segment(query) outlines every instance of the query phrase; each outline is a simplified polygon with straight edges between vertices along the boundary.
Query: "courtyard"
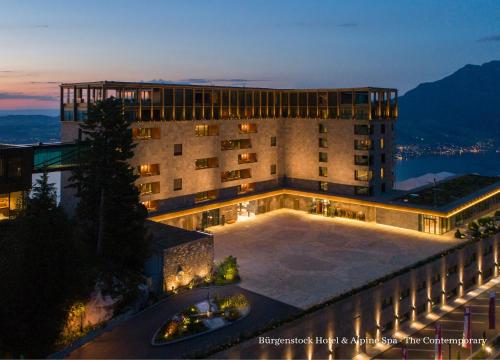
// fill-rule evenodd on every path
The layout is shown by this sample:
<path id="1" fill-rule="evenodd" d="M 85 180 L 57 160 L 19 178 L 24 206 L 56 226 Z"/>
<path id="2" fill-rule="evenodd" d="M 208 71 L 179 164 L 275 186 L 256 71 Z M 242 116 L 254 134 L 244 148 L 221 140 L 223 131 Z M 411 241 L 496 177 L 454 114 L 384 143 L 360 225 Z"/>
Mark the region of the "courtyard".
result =
<path id="1" fill-rule="evenodd" d="M 455 239 L 452 232 L 440 236 L 376 224 L 338 218 L 329 218 L 288 209 L 282 209 L 256 216 L 234 224 L 208 228 L 214 235 L 216 260 L 220 260 L 229 255 L 235 256 L 239 263 L 242 280 L 239 286 L 245 289 L 294 306 L 305 309 L 354 288 L 432 255 L 457 244 L 459 240 Z"/>

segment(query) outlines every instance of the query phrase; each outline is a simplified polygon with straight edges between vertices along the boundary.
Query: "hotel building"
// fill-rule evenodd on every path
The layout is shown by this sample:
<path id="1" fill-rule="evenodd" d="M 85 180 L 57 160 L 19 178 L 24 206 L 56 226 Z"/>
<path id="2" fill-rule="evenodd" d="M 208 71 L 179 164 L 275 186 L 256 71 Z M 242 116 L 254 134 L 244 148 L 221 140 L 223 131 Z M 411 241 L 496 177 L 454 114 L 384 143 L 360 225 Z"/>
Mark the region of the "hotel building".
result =
<path id="1" fill-rule="evenodd" d="M 131 164 L 139 175 L 137 185 L 141 192 L 141 200 L 149 210 L 151 219 L 190 230 L 237 221 L 239 217 L 250 216 L 284 207 L 330 216 L 340 216 L 439 234 L 449 231 L 467 219 L 498 205 L 498 178 L 490 179 L 458 201 L 419 204 L 404 198 L 404 194 L 393 191 L 394 179 L 393 157 L 395 124 L 398 114 L 396 89 L 370 87 L 334 89 L 276 89 L 136 83 L 103 81 L 88 83 L 61 84 L 60 89 L 62 142 L 72 142 L 80 137 L 79 123 L 86 119 L 88 105 L 109 97 L 120 99 L 127 115 L 133 120 L 132 133 L 137 145 Z M 74 197 L 63 193 L 62 202 L 69 209 L 74 206 Z M 70 175 L 63 173 L 63 185 Z"/>

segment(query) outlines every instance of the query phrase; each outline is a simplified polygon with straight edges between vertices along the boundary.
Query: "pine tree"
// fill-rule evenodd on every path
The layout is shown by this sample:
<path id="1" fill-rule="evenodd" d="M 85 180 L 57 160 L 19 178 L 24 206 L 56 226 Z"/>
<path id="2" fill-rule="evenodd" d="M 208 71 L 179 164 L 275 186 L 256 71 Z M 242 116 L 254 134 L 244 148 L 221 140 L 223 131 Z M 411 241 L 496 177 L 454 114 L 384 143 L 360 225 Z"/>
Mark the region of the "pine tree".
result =
<path id="1" fill-rule="evenodd" d="M 110 98 L 89 107 L 88 118 L 81 126 L 83 137 L 81 145 L 80 166 L 74 170 L 72 178 L 79 200 L 76 210 L 76 217 L 85 240 L 105 271 L 116 274 L 140 271 L 149 253 L 148 239 L 145 235 L 144 221 L 148 213 L 139 200 L 139 192 L 134 183 L 138 177 L 128 163 L 133 155 L 134 145 L 130 129 L 131 122 L 125 115 L 120 100 Z"/>
<path id="2" fill-rule="evenodd" d="M 27 199 L 27 206 L 17 217 L 2 228 L 3 232 L 0 241 L 0 351 L 16 357 L 21 355 L 40 358 L 54 351 L 54 344 L 58 338 L 66 319 L 67 312 L 72 303 L 85 291 L 85 270 L 82 247 L 74 240 L 72 225 L 61 208 L 57 206 L 54 184 L 48 184 L 48 176 L 44 173 L 34 186 L 32 197 Z"/>

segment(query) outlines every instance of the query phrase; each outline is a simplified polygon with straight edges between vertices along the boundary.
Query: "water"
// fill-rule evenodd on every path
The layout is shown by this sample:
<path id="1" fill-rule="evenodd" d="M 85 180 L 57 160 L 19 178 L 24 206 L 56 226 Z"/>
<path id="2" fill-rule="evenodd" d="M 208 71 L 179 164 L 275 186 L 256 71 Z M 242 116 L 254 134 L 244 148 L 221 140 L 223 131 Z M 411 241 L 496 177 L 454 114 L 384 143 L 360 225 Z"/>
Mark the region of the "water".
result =
<path id="1" fill-rule="evenodd" d="M 404 160 L 396 160 L 396 181 L 402 181 L 410 178 L 419 176 L 430 172 L 435 173 L 443 171 L 450 172 L 457 174 L 470 173 L 477 173 L 483 175 L 496 176 L 500 176 L 500 154 L 493 152 L 486 152 L 482 153 L 468 153 L 460 155 L 446 156 L 433 155 L 431 156 L 425 156 Z"/>

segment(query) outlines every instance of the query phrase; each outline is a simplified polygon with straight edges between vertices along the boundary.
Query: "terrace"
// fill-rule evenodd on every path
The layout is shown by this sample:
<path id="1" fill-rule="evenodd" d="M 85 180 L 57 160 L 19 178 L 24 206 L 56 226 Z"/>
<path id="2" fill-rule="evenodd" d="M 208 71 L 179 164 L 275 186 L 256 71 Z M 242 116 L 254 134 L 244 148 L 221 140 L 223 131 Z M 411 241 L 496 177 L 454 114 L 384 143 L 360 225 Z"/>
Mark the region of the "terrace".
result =
<path id="1" fill-rule="evenodd" d="M 415 205 L 424 206 L 442 207 L 458 201 L 489 187 L 500 181 L 500 177 L 493 177 L 469 174 L 457 177 L 440 182 L 433 186 L 423 188 L 415 192 L 410 193 L 395 199 L 395 201 L 402 202 Z"/>

